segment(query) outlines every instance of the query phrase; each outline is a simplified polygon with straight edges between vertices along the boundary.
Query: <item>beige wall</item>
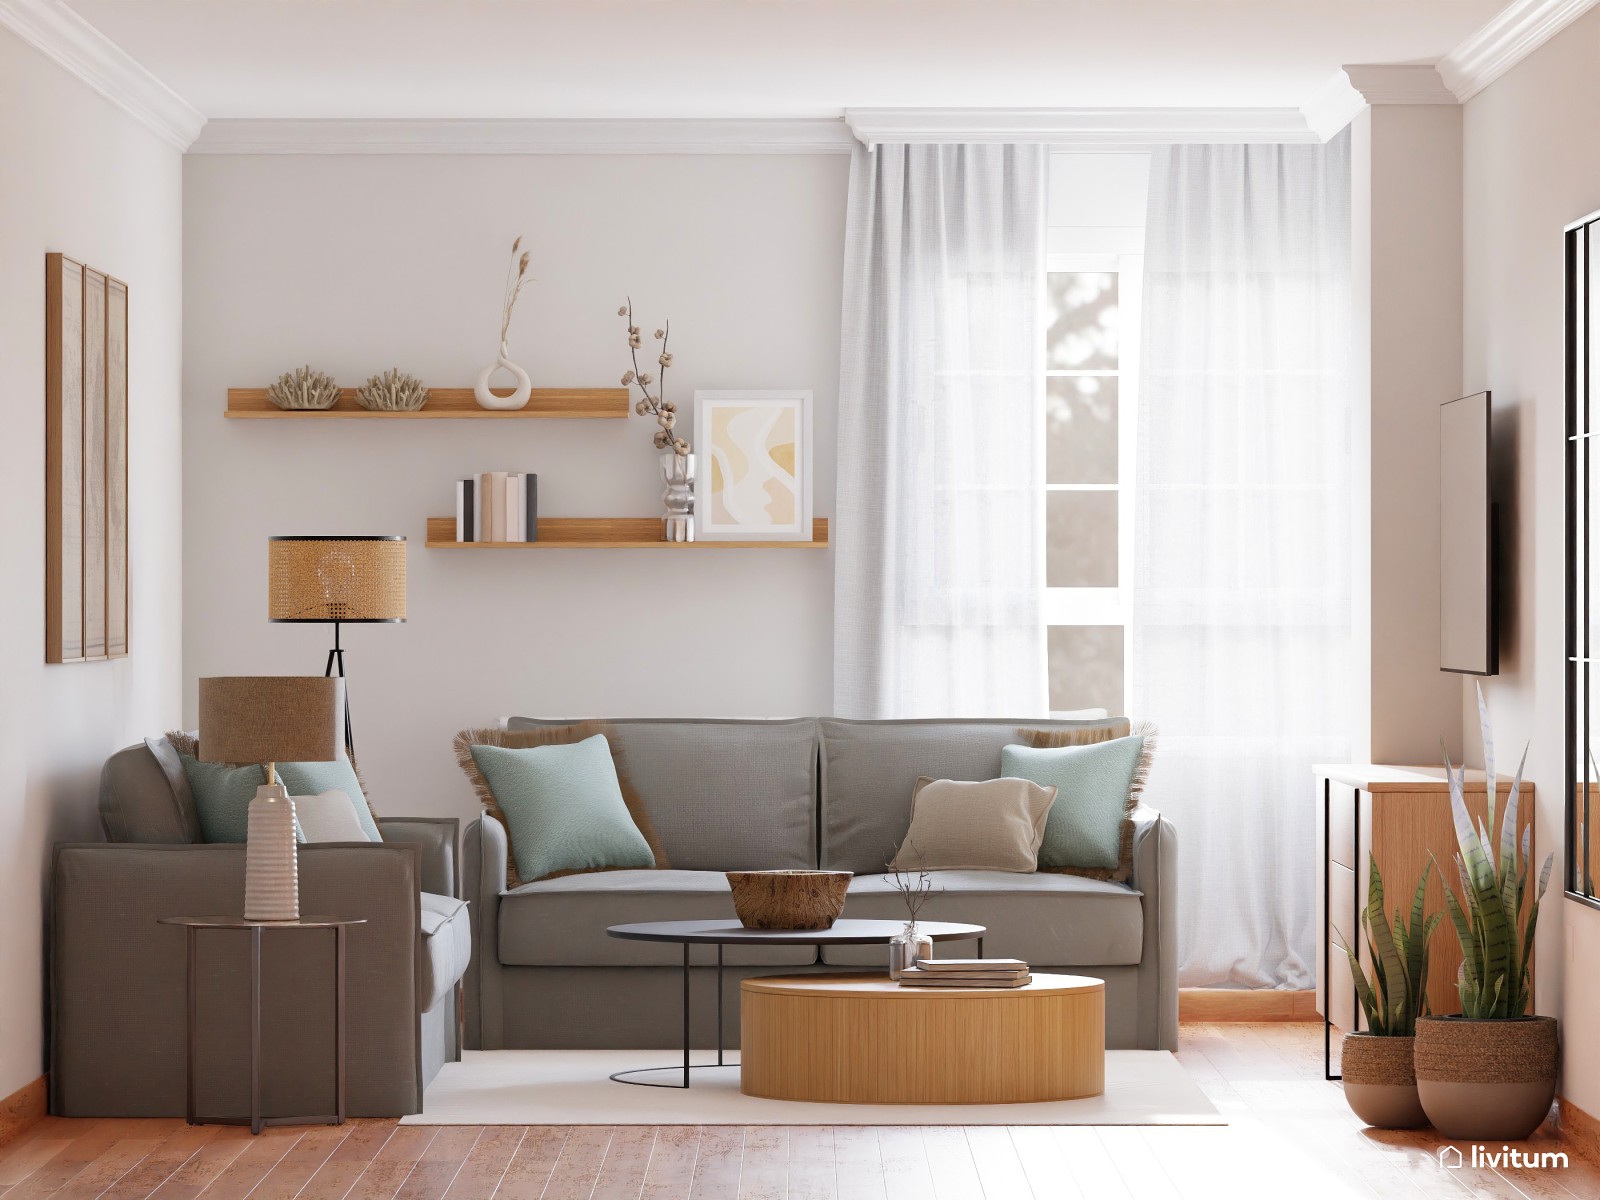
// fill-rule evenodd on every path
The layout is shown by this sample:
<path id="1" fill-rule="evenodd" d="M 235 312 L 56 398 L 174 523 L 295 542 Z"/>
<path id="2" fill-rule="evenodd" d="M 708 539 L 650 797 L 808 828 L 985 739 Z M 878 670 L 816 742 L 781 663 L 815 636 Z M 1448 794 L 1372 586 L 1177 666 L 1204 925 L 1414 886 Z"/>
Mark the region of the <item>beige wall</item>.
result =
<path id="1" fill-rule="evenodd" d="M 1564 717 L 1564 425 L 1562 228 L 1600 205 L 1600 71 L 1600 12 L 1590 12 L 1468 103 L 1464 109 L 1465 317 L 1464 387 L 1494 390 L 1497 484 L 1506 540 L 1502 589 L 1501 675 L 1487 686 L 1501 756 L 1510 756 L 1531 740 L 1527 774 L 1538 790 L 1536 836 L 1542 849 L 1556 850 L 1555 897 L 1542 911 L 1538 942 L 1538 1009 L 1564 1015 L 1564 1094 L 1590 1114 L 1600 1114 L 1600 1023 L 1595 1022 L 1594 982 L 1600 972 L 1600 912 L 1560 898 Z M 1475 726 L 1470 686 L 1465 698 L 1469 727 Z"/>
<path id="2" fill-rule="evenodd" d="M 409 537 L 409 623 L 346 630 L 357 753 L 380 812 L 471 815 L 475 805 L 449 750 L 454 732 L 504 715 L 777 717 L 826 712 L 831 699 L 832 553 L 824 551 L 457 552 L 423 549 L 424 518 L 453 512 L 454 479 L 491 468 L 537 471 L 541 515 L 653 515 L 662 492 L 648 421 L 225 422 L 226 388 L 269 383 L 280 371 L 308 362 L 350 384 L 397 364 L 441 385 L 467 385 L 495 352 L 504 255 L 519 232 L 532 249 L 532 276 L 511 330 L 512 355 L 543 386 L 614 386 L 627 363 L 618 305 L 630 291 L 646 333 L 670 316 L 675 359 L 668 390 L 690 414 L 694 388 L 810 388 L 815 394 L 815 514 L 831 517 L 843 227 L 848 156 L 355 156 L 190 157 L 185 166 L 185 552 L 185 702 L 193 719 L 195 678 L 213 673 L 321 671 L 331 630 L 265 622 L 265 541 L 273 533 L 387 532 Z"/>
<path id="3" fill-rule="evenodd" d="M 1371 403 L 1360 412 L 1354 436 L 1358 527 L 1355 538 L 1358 635 L 1370 633 L 1370 651 L 1356 682 L 1363 711 L 1356 746 L 1367 743 L 1371 762 L 1436 763 L 1442 737 L 1453 756 L 1461 752 L 1458 678 L 1440 673 L 1438 405 L 1461 395 L 1461 112 L 1455 105 L 1381 105 L 1364 110 L 1352 126 L 1353 231 L 1357 386 L 1364 385 Z"/>
<path id="4" fill-rule="evenodd" d="M 181 691 L 180 585 L 181 161 L 179 153 L 9 33 L 0 31 L 0 331 L 0 396 L 4 397 L 5 435 L 0 441 L 0 673 L 0 908 L 7 928 L 0 940 L 0 1098 L 38 1076 L 44 1070 L 44 930 L 50 846 L 56 841 L 100 838 L 95 796 L 100 765 L 113 750 L 178 717 Z M 130 286 L 130 488 L 131 656 L 112 663 L 46 666 L 43 661 L 44 255 L 62 251 L 123 278 Z"/>

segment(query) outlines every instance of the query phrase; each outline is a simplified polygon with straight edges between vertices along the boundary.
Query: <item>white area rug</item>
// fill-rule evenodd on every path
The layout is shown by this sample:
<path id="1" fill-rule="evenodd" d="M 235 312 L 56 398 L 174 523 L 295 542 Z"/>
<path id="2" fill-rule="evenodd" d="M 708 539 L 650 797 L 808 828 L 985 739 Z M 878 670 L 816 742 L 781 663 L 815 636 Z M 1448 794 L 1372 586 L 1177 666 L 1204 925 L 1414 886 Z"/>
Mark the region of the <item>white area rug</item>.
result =
<path id="1" fill-rule="evenodd" d="M 1105 1092 L 1101 1096 L 1066 1102 L 961 1106 L 844 1105 L 777 1101 L 741 1095 L 737 1067 L 694 1071 L 691 1089 L 634 1086 L 610 1081 L 609 1074 L 631 1068 L 682 1064 L 677 1051 L 501 1051 L 467 1052 L 461 1063 L 447 1063 L 427 1090 L 423 1114 L 401 1118 L 401 1124 L 438 1125 L 1091 1125 L 1225 1125 L 1226 1121 L 1170 1052 L 1108 1051 Z"/>

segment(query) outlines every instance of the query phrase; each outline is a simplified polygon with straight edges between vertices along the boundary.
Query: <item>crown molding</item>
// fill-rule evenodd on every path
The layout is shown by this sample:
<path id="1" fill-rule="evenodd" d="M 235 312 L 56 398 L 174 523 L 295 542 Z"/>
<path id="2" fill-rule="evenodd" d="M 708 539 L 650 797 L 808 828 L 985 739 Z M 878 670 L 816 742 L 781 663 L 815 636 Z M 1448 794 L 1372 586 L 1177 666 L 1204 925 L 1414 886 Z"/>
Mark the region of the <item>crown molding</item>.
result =
<path id="1" fill-rule="evenodd" d="M 1479 92 L 1594 6 L 1597 0 L 1516 0 L 1443 58 L 1437 66 L 1444 82 L 1459 101 L 1464 102 Z"/>
<path id="2" fill-rule="evenodd" d="M 853 141 L 839 118 L 809 119 L 216 119 L 209 122 L 189 153 L 216 155 L 298 154 L 781 154 L 848 153 Z"/>
<path id="3" fill-rule="evenodd" d="M 1300 110 L 1305 123 L 1321 140 L 1326 141 L 1348 125 L 1368 105 L 1455 105 L 1456 97 L 1445 85 L 1437 69 L 1430 65 L 1373 65 L 1351 64 L 1341 69 L 1305 101 Z"/>
<path id="4" fill-rule="evenodd" d="M 180 151 L 188 148 L 205 125 L 205 117 L 109 39 L 59 0 L 0 0 L 0 27 L 8 29 Z"/>
<path id="5" fill-rule="evenodd" d="M 846 109 L 845 121 L 856 138 L 869 147 L 882 143 L 924 143 L 1043 142 L 1057 145 L 1105 148 L 1180 143 L 1317 142 L 1298 110 L 1265 108 L 984 109 L 883 109 Z"/>

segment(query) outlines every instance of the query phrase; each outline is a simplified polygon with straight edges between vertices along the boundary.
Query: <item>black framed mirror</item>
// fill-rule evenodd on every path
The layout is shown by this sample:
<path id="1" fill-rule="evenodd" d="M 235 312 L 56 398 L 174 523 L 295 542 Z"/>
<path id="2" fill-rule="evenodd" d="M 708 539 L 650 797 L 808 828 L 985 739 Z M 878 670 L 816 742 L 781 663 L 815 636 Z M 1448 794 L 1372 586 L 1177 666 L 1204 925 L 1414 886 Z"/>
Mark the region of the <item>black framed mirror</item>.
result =
<path id="1" fill-rule="evenodd" d="M 1565 890 L 1570 897 L 1600 908 L 1596 893 L 1596 856 L 1600 851 L 1600 837 L 1591 828 L 1591 816 L 1600 817 L 1600 721 L 1595 714 L 1600 698 L 1593 696 L 1600 679 L 1595 670 L 1596 642 L 1591 636 L 1591 578 L 1595 573 L 1600 544 L 1592 541 L 1591 531 L 1600 525 L 1600 492 L 1591 476 L 1600 466 L 1593 443 L 1600 426 L 1600 411 L 1591 412 L 1591 381 L 1600 316 L 1593 299 L 1600 274 L 1600 215 L 1598 211 L 1568 226 L 1565 232 L 1566 296 L 1566 398 L 1565 461 L 1566 483 L 1566 833 Z"/>

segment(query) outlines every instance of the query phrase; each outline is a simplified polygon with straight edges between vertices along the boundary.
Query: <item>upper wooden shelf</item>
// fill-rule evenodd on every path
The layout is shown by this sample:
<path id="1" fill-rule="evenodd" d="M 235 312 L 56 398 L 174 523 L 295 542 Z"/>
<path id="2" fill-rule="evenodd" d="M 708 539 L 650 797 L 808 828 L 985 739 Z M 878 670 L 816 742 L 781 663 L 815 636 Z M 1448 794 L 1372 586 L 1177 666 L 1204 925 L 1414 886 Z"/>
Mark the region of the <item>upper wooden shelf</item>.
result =
<path id="1" fill-rule="evenodd" d="M 428 518 L 425 547 L 464 550 L 639 549 L 694 550 L 699 549 L 820 549 L 828 546 L 828 519 L 814 518 L 813 537 L 811 541 L 733 540 L 670 542 L 663 540 L 661 518 L 538 518 L 538 541 L 526 542 L 459 542 L 455 540 L 455 519 L 451 517 Z"/>
<path id="2" fill-rule="evenodd" d="M 228 388 L 227 419 L 516 419 L 553 418 L 578 419 L 625 419 L 629 414 L 629 392 L 624 387 L 591 389 L 533 389 L 525 407 L 515 410 L 490 410 L 479 407 L 472 388 L 432 388 L 426 407 L 414 412 L 380 412 L 363 409 L 356 401 L 356 388 L 341 389 L 337 404 L 326 410 L 281 410 L 268 400 L 266 388 Z M 497 395 L 510 395 L 510 389 L 494 389 Z"/>

